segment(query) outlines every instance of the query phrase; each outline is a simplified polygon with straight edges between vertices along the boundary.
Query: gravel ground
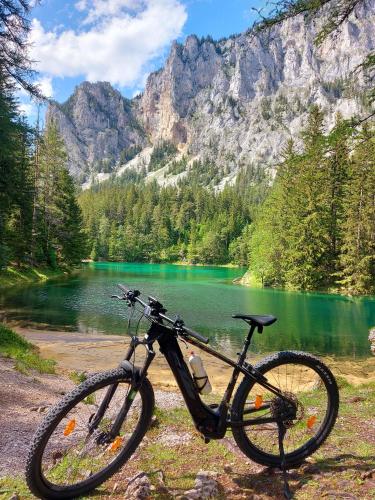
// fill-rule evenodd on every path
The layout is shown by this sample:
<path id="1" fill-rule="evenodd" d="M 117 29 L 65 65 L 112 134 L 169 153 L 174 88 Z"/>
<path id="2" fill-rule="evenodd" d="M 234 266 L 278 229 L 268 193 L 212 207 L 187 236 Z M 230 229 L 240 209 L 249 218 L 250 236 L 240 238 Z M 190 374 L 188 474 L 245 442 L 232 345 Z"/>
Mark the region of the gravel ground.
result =
<path id="1" fill-rule="evenodd" d="M 58 401 L 64 393 L 72 389 L 74 385 L 72 381 L 66 377 L 59 375 L 43 375 L 39 374 L 25 375 L 15 370 L 13 360 L 0 358 L 0 478 L 9 475 L 15 476 L 23 473 L 27 454 L 31 439 L 43 415 L 50 405 Z M 157 390 L 155 394 L 157 406 L 164 409 L 171 409 L 183 405 L 183 399 L 179 394 Z"/>

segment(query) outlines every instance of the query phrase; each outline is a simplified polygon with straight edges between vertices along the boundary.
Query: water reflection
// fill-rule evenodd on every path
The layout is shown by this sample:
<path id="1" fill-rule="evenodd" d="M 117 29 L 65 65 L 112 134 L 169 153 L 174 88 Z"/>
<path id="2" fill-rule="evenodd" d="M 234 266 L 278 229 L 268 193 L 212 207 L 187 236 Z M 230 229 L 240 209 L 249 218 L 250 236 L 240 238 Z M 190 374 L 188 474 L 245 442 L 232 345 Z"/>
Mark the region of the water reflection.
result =
<path id="1" fill-rule="evenodd" d="M 170 313 L 180 313 L 188 325 L 210 337 L 213 345 L 230 354 L 237 352 L 247 331 L 247 325 L 240 320 L 232 320 L 231 315 L 237 312 L 261 314 L 274 314 L 279 318 L 277 323 L 264 329 L 263 335 L 255 335 L 255 350 L 260 352 L 284 349 L 299 349 L 317 353 L 360 357 L 369 355 L 369 345 L 367 340 L 368 328 L 375 324 L 375 298 L 356 299 L 320 294 L 287 292 L 278 290 L 252 289 L 232 284 L 232 280 L 241 274 L 241 270 L 228 268 L 181 266 L 149 264 L 128 264 L 98 263 L 87 265 L 80 275 L 57 282 L 0 292 L 0 306 L 6 318 L 46 325 L 56 329 L 66 327 L 82 332 L 125 333 L 129 310 L 125 305 L 109 298 L 115 290 L 116 283 L 123 282 L 138 288 L 147 293 L 159 297 L 167 306 Z"/>

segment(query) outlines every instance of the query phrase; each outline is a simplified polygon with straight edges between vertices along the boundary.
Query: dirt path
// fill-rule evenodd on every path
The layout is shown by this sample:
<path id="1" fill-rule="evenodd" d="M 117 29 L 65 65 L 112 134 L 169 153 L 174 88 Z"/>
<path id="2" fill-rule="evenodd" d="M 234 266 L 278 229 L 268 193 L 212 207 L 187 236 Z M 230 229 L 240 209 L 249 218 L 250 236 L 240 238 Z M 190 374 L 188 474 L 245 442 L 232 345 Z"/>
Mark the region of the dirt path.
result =
<path id="1" fill-rule="evenodd" d="M 73 383 L 65 377 L 54 375 L 39 375 L 26 376 L 14 370 L 14 362 L 0 357 L 0 400 L 1 404 L 0 425 L 1 430 L 0 435 L 0 477 L 5 475 L 21 473 L 24 469 L 25 458 L 30 444 L 30 439 L 41 419 L 41 413 L 50 405 L 56 402 L 62 395 L 63 391 L 71 390 Z"/>
<path id="2" fill-rule="evenodd" d="M 129 337 L 113 335 L 85 334 L 70 332 L 35 330 L 28 328 L 13 328 L 40 348 L 42 356 L 56 360 L 60 369 L 69 372 L 86 370 L 90 372 L 104 370 L 116 367 L 123 358 L 129 342 Z M 323 358 L 336 376 L 344 377 L 350 383 L 356 385 L 375 381 L 375 356 L 371 356 L 369 349 L 369 358 L 357 360 L 346 360 L 329 357 Z M 214 392 L 222 393 L 227 385 L 232 371 L 231 367 L 194 348 L 197 353 L 202 357 L 212 385 Z M 169 368 L 162 355 L 158 354 L 149 370 L 149 377 L 154 385 L 166 390 L 175 390 L 177 386 L 172 376 Z M 193 346 L 187 347 L 181 342 L 181 349 L 187 360 Z M 144 351 L 141 347 L 137 352 L 136 364 L 141 365 Z M 250 355 L 253 362 L 258 361 L 262 356 Z"/>
<path id="3" fill-rule="evenodd" d="M 0 478 L 4 476 L 24 474 L 25 461 L 30 444 L 30 440 L 47 409 L 74 387 L 73 382 L 67 377 L 63 375 L 42 375 L 34 373 L 30 375 L 25 375 L 14 370 L 14 361 L 0 357 L 0 459 Z M 164 409 L 169 409 L 181 406 L 183 401 L 181 396 L 172 392 L 168 392 L 157 390 L 155 394 L 157 407 Z"/>
<path id="4" fill-rule="evenodd" d="M 130 462 L 95 492 L 96 497 L 117 499 L 129 498 L 127 488 L 130 478 L 144 470 L 152 484 L 151 497 L 158 499 L 174 499 L 192 487 L 199 471 L 206 470 L 216 474 L 219 490 L 217 499 L 238 499 L 278 500 L 283 498 L 282 479 L 279 472 L 259 466 L 243 455 L 236 446 L 230 434 L 222 441 L 212 441 L 208 445 L 196 434 L 187 411 L 183 406 L 181 396 L 172 391 L 170 381 L 163 381 L 169 391 L 156 389 L 156 422 L 150 430 Z M 297 470 L 290 472 L 290 484 L 297 500 L 308 500 L 318 498 L 337 499 L 372 500 L 375 496 L 375 384 L 358 387 L 342 385 L 341 390 L 341 409 L 335 429 L 325 445 Z M 17 477 L 22 477 L 27 453 L 32 435 L 48 407 L 74 386 L 73 382 L 64 374 L 52 375 L 22 374 L 14 370 L 14 363 L 10 360 L 0 358 L 0 499 L 8 500 L 16 491 L 20 499 L 31 497 L 26 487 Z M 117 339 L 111 338 L 105 340 L 91 337 L 91 343 L 72 336 L 61 338 L 62 334 L 50 333 L 46 343 L 46 336 L 39 341 L 42 348 L 42 354 L 51 356 L 61 348 L 60 366 L 64 366 L 66 372 L 72 369 L 87 369 L 115 366 L 125 350 L 122 341 L 118 348 Z M 43 332 L 32 332 L 28 337 L 36 343 Z"/>

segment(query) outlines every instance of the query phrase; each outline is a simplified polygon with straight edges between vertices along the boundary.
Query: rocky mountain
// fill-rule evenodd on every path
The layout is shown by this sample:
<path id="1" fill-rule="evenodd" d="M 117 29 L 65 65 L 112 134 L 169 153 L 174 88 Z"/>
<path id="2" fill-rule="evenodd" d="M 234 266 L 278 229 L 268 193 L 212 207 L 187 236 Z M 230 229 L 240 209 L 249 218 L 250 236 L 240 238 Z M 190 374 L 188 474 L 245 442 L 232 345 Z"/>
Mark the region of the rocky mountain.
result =
<path id="1" fill-rule="evenodd" d="M 50 102 L 47 110 L 46 121 L 55 121 L 66 143 L 69 159 L 70 172 L 77 178 L 83 181 L 93 172 L 110 173 L 120 159 L 121 152 L 127 153 L 137 152 L 147 144 L 144 131 L 138 121 L 138 115 L 136 103 L 125 98 L 107 82 L 93 83 L 85 82 L 77 86 L 72 96 L 64 103 Z"/>
<path id="2" fill-rule="evenodd" d="M 365 113 L 370 109 L 364 97 L 366 81 L 359 73 L 354 79 L 353 72 L 367 54 L 375 49 L 375 0 L 369 0 L 354 12 L 334 39 L 328 39 L 318 47 L 313 42 L 320 28 L 319 22 L 308 22 L 301 16 L 288 20 L 265 33 L 257 34 L 249 32 L 216 41 L 189 36 L 183 44 L 174 43 L 164 67 L 149 76 L 143 94 L 131 100 L 125 99 L 107 83 L 82 83 L 65 104 L 50 103 L 47 118 L 55 120 L 66 141 L 71 171 L 80 179 L 107 178 L 110 174 L 154 178 L 161 184 L 172 183 L 189 174 L 191 168 L 208 161 L 215 164 L 217 171 L 214 182 L 220 186 L 233 181 L 240 167 L 254 165 L 266 168 L 272 167 L 287 139 L 298 134 L 305 122 L 309 107 L 316 102 L 327 112 L 327 128 L 331 127 L 336 113 L 341 112 L 344 118 Z"/>

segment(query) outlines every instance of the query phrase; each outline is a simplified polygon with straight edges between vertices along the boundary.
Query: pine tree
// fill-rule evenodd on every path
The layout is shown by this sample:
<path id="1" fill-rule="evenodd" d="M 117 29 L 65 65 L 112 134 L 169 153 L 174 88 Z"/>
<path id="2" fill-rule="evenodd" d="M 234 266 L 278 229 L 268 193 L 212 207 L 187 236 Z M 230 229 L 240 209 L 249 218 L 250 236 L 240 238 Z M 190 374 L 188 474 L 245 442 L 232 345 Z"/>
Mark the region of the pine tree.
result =
<path id="1" fill-rule="evenodd" d="M 63 168 L 59 173 L 56 189 L 56 213 L 60 214 L 59 224 L 55 226 L 54 243 L 58 251 L 58 257 L 61 262 L 70 266 L 79 264 L 87 253 L 87 246 L 86 235 L 83 230 L 82 215 L 81 210 L 77 202 L 75 188 L 73 180 L 68 171 L 67 168 Z"/>
<path id="2" fill-rule="evenodd" d="M 351 294 L 375 293 L 375 138 L 374 131 L 365 126 L 360 136 L 350 165 L 349 176 L 345 187 L 344 214 L 344 221 L 342 225 L 342 245 L 340 255 L 340 260 L 342 268 L 340 284 Z"/>
<path id="3" fill-rule="evenodd" d="M 342 225 L 344 218 L 343 208 L 344 198 L 344 188 L 347 181 L 349 165 L 349 147 L 348 143 L 353 131 L 347 122 L 343 120 L 341 115 L 337 114 L 335 126 L 328 136 L 327 141 L 328 154 L 327 155 L 327 189 L 326 191 L 328 212 L 327 216 L 329 245 L 329 253 L 326 260 L 327 266 L 326 274 L 332 277 L 332 282 L 336 278 L 339 266 L 339 252 L 342 242 Z"/>
<path id="4" fill-rule="evenodd" d="M 286 281 L 291 287 L 305 290 L 319 288 L 326 285 L 329 281 L 327 274 L 328 232 L 327 207 L 326 203 L 327 177 L 327 168 L 325 158 L 325 137 L 323 133 L 323 114 L 317 106 L 313 106 L 310 112 L 307 126 L 302 135 L 304 142 L 304 153 L 298 157 L 298 161 L 293 163 L 297 166 L 295 180 L 287 194 L 289 199 L 287 211 L 288 217 L 285 228 L 288 245 L 286 252 L 286 270 L 285 277 Z"/>
<path id="5" fill-rule="evenodd" d="M 280 166 L 271 193 L 262 208 L 254 227 L 251 245 L 250 268 L 263 283 L 308 290 L 330 286 L 337 269 L 337 249 L 339 234 L 339 225 L 342 215 L 341 205 L 342 191 L 347 166 L 346 129 L 339 119 L 336 127 L 328 139 L 323 132 L 323 114 L 317 106 L 313 106 L 310 112 L 307 125 L 302 135 L 304 150 L 301 154 L 295 153 L 292 141 L 288 144 L 283 154 L 284 160 Z"/>
<path id="6" fill-rule="evenodd" d="M 24 88 L 30 94 L 36 97 L 41 97 L 40 89 L 32 83 L 35 72 L 32 68 L 31 62 L 28 56 L 28 35 L 30 31 L 30 21 L 28 17 L 32 3 L 28 0 L 2 0 L 0 3 L 0 68 L 2 76 L 12 83 L 12 85 L 16 84 Z"/>
<path id="7" fill-rule="evenodd" d="M 39 222 L 38 241 L 43 259 L 49 266 L 55 266 L 60 263 L 71 265 L 79 262 L 86 253 L 85 235 L 82 229 L 82 220 L 81 211 L 76 199 L 74 183 L 67 169 L 67 156 L 64 142 L 61 137 L 54 122 L 49 122 L 41 140 L 39 155 L 39 161 L 40 171 L 38 187 L 38 196 Z"/>
<path id="8" fill-rule="evenodd" d="M 27 247 L 26 243 L 29 239 L 28 232 L 30 228 L 28 216 L 31 209 L 30 162 L 30 143 L 29 130 L 18 114 L 17 104 L 13 96 L 15 89 L 13 84 L 3 74 L 0 65 L 0 193 L 0 268 L 6 266 L 10 259 L 15 259 L 18 264 L 27 257 Z"/>
<path id="9" fill-rule="evenodd" d="M 39 193 L 40 221 L 40 243 L 45 262 L 50 265 L 56 266 L 56 249 L 54 243 L 54 238 L 62 218 L 62 213 L 61 206 L 56 204 L 56 200 L 61 194 L 57 188 L 59 179 L 63 170 L 66 168 L 67 156 L 64 143 L 59 134 L 55 123 L 52 121 L 47 124 L 41 142 L 39 155 L 40 171 L 40 180 L 38 188 Z"/>

